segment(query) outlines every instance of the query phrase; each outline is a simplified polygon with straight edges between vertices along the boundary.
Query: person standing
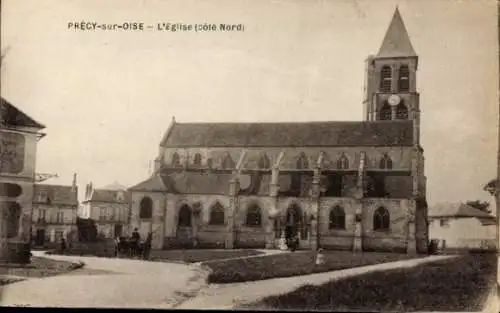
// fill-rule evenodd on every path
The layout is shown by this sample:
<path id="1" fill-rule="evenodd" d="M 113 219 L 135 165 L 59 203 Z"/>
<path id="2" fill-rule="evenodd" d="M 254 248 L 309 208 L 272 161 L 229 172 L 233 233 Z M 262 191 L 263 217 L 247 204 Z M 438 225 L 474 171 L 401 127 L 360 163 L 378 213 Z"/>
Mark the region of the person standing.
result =
<path id="1" fill-rule="evenodd" d="M 143 246 L 143 257 L 144 259 L 149 260 L 151 248 L 152 238 L 152 234 L 153 233 L 149 232 Z"/>
<path id="2" fill-rule="evenodd" d="M 60 243 L 60 252 L 63 254 L 66 250 L 66 242 L 64 238 L 61 238 Z"/>
<path id="3" fill-rule="evenodd" d="M 135 257 L 138 253 L 139 249 L 140 235 L 137 228 L 135 228 L 131 236 L 131 240 L 132 248 L 131 246 L 132 257 Z"/>

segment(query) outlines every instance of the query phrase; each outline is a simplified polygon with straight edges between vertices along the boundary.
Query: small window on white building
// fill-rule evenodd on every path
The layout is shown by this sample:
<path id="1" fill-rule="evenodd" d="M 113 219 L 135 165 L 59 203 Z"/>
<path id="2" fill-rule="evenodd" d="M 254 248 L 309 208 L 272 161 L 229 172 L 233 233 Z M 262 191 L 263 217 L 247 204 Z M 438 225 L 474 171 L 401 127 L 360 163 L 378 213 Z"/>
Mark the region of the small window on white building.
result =
<path id="1" fill-rule="evenodd" d="M 105 220 L 106 218 L 106 212 L 105 208 L 100 208 L 100 212 L 99 219 L 101 220 Z"/>
<path id="2" fill-rule="evenodd" d="M 449 220 L 447 219 L 440 219 L 440 226 L 443 227 L 449 227 Z"/>
<path id="3" fill-rule="evenodd" d="M 57 223 L 63 223 L 64 219 L 64 212 L 57 212 Z"/>

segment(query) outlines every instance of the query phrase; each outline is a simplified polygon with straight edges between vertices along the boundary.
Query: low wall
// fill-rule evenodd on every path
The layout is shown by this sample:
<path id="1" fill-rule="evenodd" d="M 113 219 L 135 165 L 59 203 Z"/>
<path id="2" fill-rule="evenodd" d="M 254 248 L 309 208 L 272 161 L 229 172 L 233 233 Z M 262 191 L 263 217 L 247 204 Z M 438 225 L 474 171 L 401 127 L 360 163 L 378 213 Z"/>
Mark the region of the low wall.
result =
<path id="1" fill-rule="evenodd" d="M 115 244 L 113 240 L 104 240 L 106 241 L 86 243 L 78 242 L 73 242 L 71 247 L 65 253 L 73 255 L 89 255 L 103 257 L 113 257 L 115 254 Z"/>

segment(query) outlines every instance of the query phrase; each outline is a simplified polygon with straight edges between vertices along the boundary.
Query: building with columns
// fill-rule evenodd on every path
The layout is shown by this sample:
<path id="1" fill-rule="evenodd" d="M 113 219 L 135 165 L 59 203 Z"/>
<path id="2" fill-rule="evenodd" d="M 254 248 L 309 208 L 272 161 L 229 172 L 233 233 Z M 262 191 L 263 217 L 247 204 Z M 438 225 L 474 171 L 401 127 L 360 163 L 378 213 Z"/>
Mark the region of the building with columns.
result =
<path id="1" fill-rule="evenodd" d="M 153 231 L 153 247 L 158 249 L 178 246 L 239 248 L 248 247 L 277 248 L 281 237 L 299 236 L 302 249 L 331 249 L 377 251 L 425 252 L 427 248 L 428 232 L 426 194 L 426 179 L 424 173 L 424 152 L 420 142 L 420 118 L 419 95 L 416 86 L 418 59 L 397 8 L 378 53 L 366 59 L 366 79 L 363 121 L 292 122 L 288 123 L 179 123 L 174 119 L 161 140 L 154 174 L 146 180 L 130 188 L 131 196 L 131 228 L 138 227 L 142 237 Z"/>

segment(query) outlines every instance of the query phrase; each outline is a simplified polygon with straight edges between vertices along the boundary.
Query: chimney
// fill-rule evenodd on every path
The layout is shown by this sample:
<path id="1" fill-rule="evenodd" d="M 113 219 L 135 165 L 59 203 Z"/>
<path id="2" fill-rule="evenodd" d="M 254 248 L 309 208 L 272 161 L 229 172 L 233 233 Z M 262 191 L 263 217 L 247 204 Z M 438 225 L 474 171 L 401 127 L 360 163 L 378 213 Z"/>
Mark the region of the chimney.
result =
<path id="1" fill-rule="evenodd" d="M 76 192 L 77 188 L 77 175 L 75 172 L 73 175 L 72 190 L 72 192 Z"/>

